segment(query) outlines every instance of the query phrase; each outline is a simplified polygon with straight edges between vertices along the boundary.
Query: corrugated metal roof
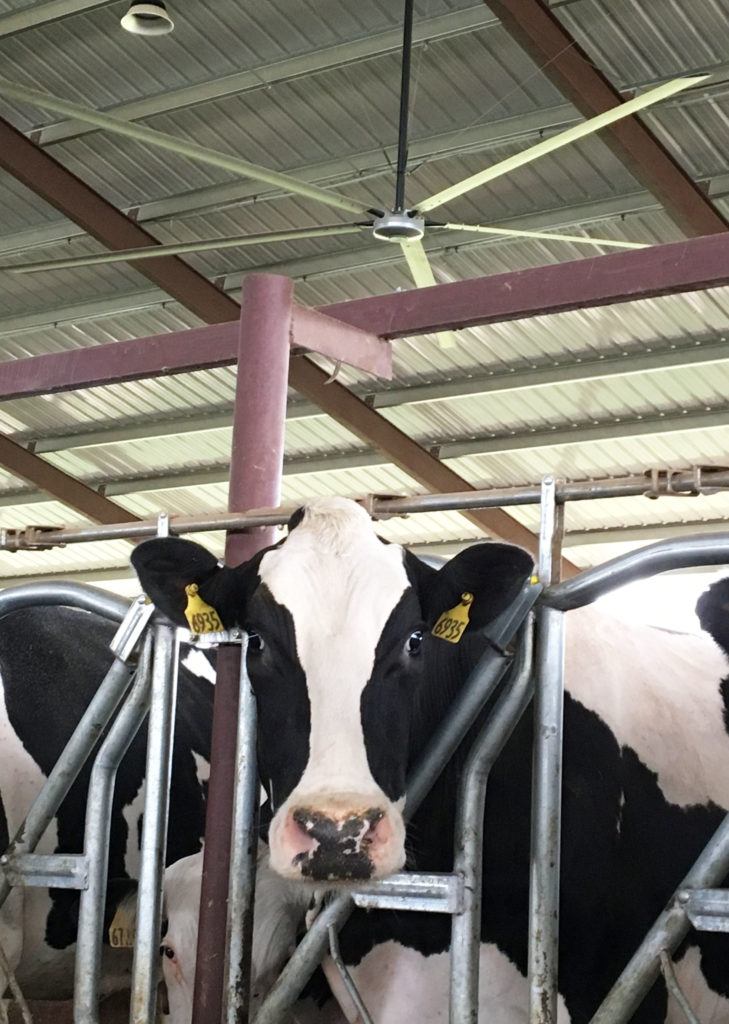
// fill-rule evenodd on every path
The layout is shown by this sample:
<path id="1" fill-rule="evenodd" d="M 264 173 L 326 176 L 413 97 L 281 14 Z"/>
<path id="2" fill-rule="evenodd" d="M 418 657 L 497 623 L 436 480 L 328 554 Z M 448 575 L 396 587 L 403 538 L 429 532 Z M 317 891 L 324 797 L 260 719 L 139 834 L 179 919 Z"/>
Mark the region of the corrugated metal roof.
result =
<path id="1" fill-rule="evenodd" d="M 321 165 L 345 193 L 380 207 L 392 196 L 400 61 L 392 51 L 354 62 L 321 54 L 321 70 L 264 87 L 203 102 L 212 82 L 399 27 L 401 9 L 381 0 L 273 0 L 264 6 L 214 0 L 206 5 L 177 5 L 173 35 L 148 41 L 119 30 L 119 5 L 106 6 L 0 39 L 4 75 L 103 109 L 193 87 L 144 123 L 275 168 L 292 170 Z M 484 451 L 448 461 L 471 484 L 497 486 L 534 483 L 546 472 L 577 479 L 726 462 L 729 427 L 694 417 L 725 407 L 729 384 L 729 359 L 710 363 L 562 383 L 400 404 L 382 411 L 400 429 L 426 443 L 502 439 Z M 64 437 L 62 449 L 45 455 L 53 464 L 95 484 L 120 484 L 119 502 L 138 514 L 211 512 L 225 506 L 230 428 L 198 429 L 204 417 L 230 409 L 236 374 L 223 369 L 1 404 L 0 429 L 25 441 Z M 416 49 L 412 134 L 415 141 L 443 135 L 447 142 L 429 144 L 435 153 L 411 167 L 408 192 L 412 202 L 522 149 L 569 116 L 569 105 L 481 5 L 469 0 L 425 0 L 416 4 L 416 20 L 479 10 L 487 25 Z M 729 336 L 729 288 L 459 331 L 455 348 L 443 349 L 430 337 L 395 342 L 395 379 L 387 385 L 344 367 L 339 380 L 362 391 L 422 385 L 653 352 Z M 118 206 L 134 206 L 175 196 L 179 212 L 149 226 L 162 241 L 254 233 L 343 220 L 347 217 L 301 198 L 211 197 L 210 187 L 236 182 L 233 174 L 93 131 L 49 146 L 51 153 Z M 599 139 L 591 137 L 457 200 L 445 212 L 454 220 L 539 227 L 567 225 L 599 236 L 655 243 L 680 238 L 678 230 Z M 23 277 L 0 274 L 0 359 L 14 359 L 180 329 L 198 322 L 126 264 Z M 720 0 L 657 0 L 646 6 L 627 0 L 573 0 L 553 6 L 598 67 L 622 87 L 723 64 L 728 78 L 729 18 Z M 298 300 L 314 305 L 413 286 L 399 252 L 364 235 L 243 248 L 189 257 L 192 265 L 236 291 L 241 275 L 255 268 L 276 269 L 296 277 Z M 336 470 L 288 474 L 283 483 L 284 500 L 298 503 L 313 494 L 413 493 L 418 484 L 392 465 L 347 468 L 340 456 L 363 451 L 363 442 L 326 416 L 307 416 L 287 424 L 287 459 L 339 458 Z M 643 116 L 669 150 L 699 180 L 713 179 L 714 195 L 729 191 L 729 94 L 723 84 L 677 99 Z M 430 235 L 437 280 L 455 280 L 590 256 L 595 250 L 565 242 L 490 240 L 450 245 Z M 726 494 L 692 499 L 626 499 L 570 505 L 567 526 L 573 532 L 721 519 L 729 513 Z M 30 245 L 0 262 L 98 252 L 99 244 L 83 236 L 41 244 L 25 230 L 65 229 L 56 212 L 4 174 L 0 178 L 0 246 Z M 0 556 L 0 576 L 119 568 L 128 560 L 127 544 L 102 544 Z M 387 539 L 411 543 L 460 542 L 479 535 L 475 525 L 452 513 L 394 519 L 381 525 Z M 76 517 L 56 502 L 0 507 L 0 525 L 70 521 Z M 0 100 L 0 110 L 25 131 L 54 120 L 28 107 Z M 579 565 L 598 561 L 616 550 L 613 543 L 569 547 Z M 212 471 L 216 480 L 154 489 L 156 479 Z M 103 431 L 131 428 L 148 422 L 150 436 L 111 440 Z M 0 471 L 0 499 L 28 487 Z M 533 530 L 538 512 L 530 507 L 509 511 Z M 0 13 L 25 9 L 24 0 L 0 0 Z M 598 425 L 607 437 L 585 441 L 585 430 Z M 496 123 L 498 128 L 474 142 L 473 130 Z M 66 435 L 97 433 L 76 448 Z M 168 420 L 183 421 L 174 435 L 163 434 Z M 656 420 L 652 433 L 637 434 L 645 419 Z M 551 430 L 560 431 L 561 444 L 548 443 Z M 715 202 L 729 214 L 729 197 Z"/>

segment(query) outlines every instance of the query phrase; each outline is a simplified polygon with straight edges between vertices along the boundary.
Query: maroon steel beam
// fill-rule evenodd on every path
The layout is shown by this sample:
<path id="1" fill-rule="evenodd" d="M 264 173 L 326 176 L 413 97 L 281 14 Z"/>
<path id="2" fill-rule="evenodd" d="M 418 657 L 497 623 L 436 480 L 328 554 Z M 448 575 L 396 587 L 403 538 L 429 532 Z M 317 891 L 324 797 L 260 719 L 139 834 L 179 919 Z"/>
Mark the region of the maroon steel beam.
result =
<path id="1" fill-rule="evenodd" d="M 321 310 L 354 326 L 361 326 L 389 338 L 497 323 L 672 294 L 711 289 L 729 284 L 729 232 L 647 248 L 528 269 L 326 306 Z"/>
<path id="2" fill-rule="evenodd" d="M 239 341 L 239 326 L 237 320 L 229 322 L 83 348 L 0 362 L 0 400 L 62 392 L 168 375 L 198 369 L 231 365 L 235 363 Z"/>
<path id="3" fill-rule="evenodd" d="M 558 19 L 542 0 L 487 0 L 489 9 L 498 17 L 507 31 L 532 58 L 545 76 L 588 118 L 621 104 L 624 99 Z M 729 222 L 644 123 L 636 115 L 615 123 L 600 134 L 603 140 L 634 177 L 661 202 L 674 222 L 687 236 L 701 236 L 729 230 Z"/>
<path id="4" fill-rule="evenodd" d="M 122 249 L 159 244 L 155 238 L 5 120 L 0 117 L 0 166 L 109 249 Z M 208 323 L 218 323 L 238 319 L 239 305 L 178 257 L 166 256 L 139 262 L 135 267 L 137 271 L 179 301 L 189 310 Z"/>
<path id="5" fill-rule="evenodd" d="M 0 117 L 0 166 L 110 249 L 157 244 L 154 238 L 12 126 Z M 72 476 L 62 472 L 0 434 L 0 465 L 21 476 L 88 517 L 103 522 L 112 522 L 118 517 L 134 520 L 135 516 L 101 496 Z M 202 319 L 212 323 L 236 319 L 239 308 L 237 304 L 181 260 L 174 257 L 162 257 L 140 265 L 139 272 L 177 298 Z M 35 364 L 39 372 L 42 364 Z"/>
<path id="6" fill-rule="evenodd" d="M 93 521 L 104 524 L 112 524 L 116 522 L 137 522 L 138 517 L 100 494 L 96 490 L 62 471 L 44 459 L 32 453 L 6 436 L 0 434 L 0 465 L 10 473 L 32 484 L 66 505 L 79 511 Z"/>
<path id="7" fill-rule="evenodd" d="M 289 342 L 293 305 L 293 282 L 288 278 L 270 275 L 250 275 L 243 284 L 243 313 L 240 320 L 237 383 L 234 413 L 229 500 L 229 510 L 279 505 L 280 500 L 289 360 Z M 240 646 L 229 646 L 219 649 L 214 704 L 211 757 L 192 1024 L 220 1024 L 222 1015 L 229 871 L 239 692 Z M 239 565 L 275 541 L 275 527 L 263 527 L 227 535 L 225 558 L 228 565 Z"/>
<path id="8" fill-rule="evenodd" d="M 353 326 L 391 338 L 494 323 L 677 293 L 715 288 L 729 284 L 729 237 L 723 234 L 608 255 L 324 306 L 318 311 Z M 233 364 L 236 358 L 236 344 L 230 325 L 226 324 L 209 334 L 206 328 L 9 361 L 0 362 L 0 400 L 22 397 Z M 297 387 L 298 359 L 291 365 L 291 386 Z M 320 394 L 322 411 L 330 412 L 326 392 Z"/>

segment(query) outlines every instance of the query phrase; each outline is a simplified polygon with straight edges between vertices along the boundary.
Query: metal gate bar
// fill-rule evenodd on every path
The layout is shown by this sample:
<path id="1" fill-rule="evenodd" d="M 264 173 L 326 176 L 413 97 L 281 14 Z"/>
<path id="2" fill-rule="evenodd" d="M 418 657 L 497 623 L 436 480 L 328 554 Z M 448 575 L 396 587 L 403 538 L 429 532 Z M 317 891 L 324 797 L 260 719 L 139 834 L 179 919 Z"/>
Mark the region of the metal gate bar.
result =
<path id="1" fill-rule="evenodd" d="M 482 870 L 485 799 L 490 771 L 529 703 L 533 692 L 532 658 L 533 654 L 533 613 L 530 613 L 521 633 L 513 670 L 486 723 L 469 753 L 458 790 L 455 841 L 454 873 L 463 878 L 463 904 L 461 913 L 453 915 L 450 963 L 450 1024 L 478 1024 L 479 959 L 481 932 Z"/>
<path id="2" fill-rule="evenodd" d="M 720 884 L 729 872 L 729 816 L 728 814 L 674 894 L 667 907 L 654 924 L 593 1017 L 590 1024 L 617 1024 L 629 1020 L 657 978 L 660 970 L 660 955 L 662 950 L 672 953 L 688 932 L 691 924 L 687 911 L 688 898 L 691 890 Z"/>
<path id="3" fill-rule="evenodd" d="M 231 841 L 230 877 L 229 887 L 223 1024 L 237 1024 L 249 1012 L 251 971 L 251 950 L 258 842 L 259 786 L 256 750 L 257 706 L 248 675 L 246 659 L 247 636 L 241 650 L 240 689 L 232 836 Z"/>
<path id="4" fill-rule="evenodd" d="M 139 665 L 132 688 L 101 746 L 95 760 L 88 791 L 84 849 L 88 870 L 87 888 L 81 893 L 75 965 L 74 1008 L 74 1024 L 98 1024 L 99 1016 L 98 1010 L 103 926 L 108 873 L 108 862 L 112 803 L 117 770 L 129 746 L 142 724 L 149 708 L 151 683 L 152 634 L 148 632 L 144 641 Z"/>
<path id="5" fill-rule="evenodd" d="M 729 531 L 708 536 L 696 536 L 659 542 L 614 559 L 565 582 L 546 588 L 541 597 L 541 614 L 546 615 L 540 636 L 536 690 L 553 696 L 564 691 L 564 660 L 562 654 L 564 638 L 563 611 L 585 606 L 612 589 L 666 570 L 729 563 Z M 559 859 L 542 859 L 538 866 L 541 909 L 540 921 L 530 914 L 530 950 L 535 973 L 530 972 L 530 990 L 542 1000 L 542 1009 L 537 1018 L 544 1024 L 556 1024 L 557 990 L 557 935 L 559 915 Z M 653 942 L 663 936 L 663 927 L 668 924 L 670 934 L 683 927 L 675 909 L 666 911 L 667 921 L 660 919 L 622 976 L 591 1024 L 617 1024 L 626 1020 L 657 976 L 660 961 Z M 720 869 L 727 858 L 724 875 L 729 867 L 729 824 L 725 823 L 709 844 L 695 866 L 699 885 L 712 884 L 722 876 Z M 548 760 L 544 759 L 545 780 L 544 801 L 553 810 L 561 799 L 559 779 L 554 773 L 548 779 Z M 532 872 L 540 856 L 540 848 L 532 846 Z M 684 935 L 690 924 L 684 910 L 680 916 L 685 922 Z M 561 728 L 559 724 L 558 742 L 561 749 Z M 546 932 L 541 928 L 548 921 Z"/>
<path id="6" fill-rule="evenodd" d="M 129 686 L 134 666 L 116 658 L 43 786 L 33 802 L 24 821 L 17 831 L 2 859 L 3 869 L 11 868 L 17 857 L 32 853 L 35 849 L 97 743 L 100 735 L 107 726 Z M 0 907 L 4 904 L 12 888 L 5 873 L 0 881 Z"/>
<path id="7" fill-rule="evenodd" d="M 108 672 L 95 694 L 2 858 L 3 876 L 0 880 L 0 908 L 4 904 L 12 888 L 9 878 L 20 864 L 20 859 L 32 854 L 94 748 L 101 734 L 111 720 L 131 681 L 133 665 L 127 663 L 136 642 L 135 617 L 127 603 L 93 587 L 70 583 L 36 583 L 11 588 L 0 594 L 0 617 L 29 607 L 62 605 L 93 612 L 121 624 L 112 644 L 115 657 Z"/>
<path id="8" fill-rule="evenodd" d="M 555 1024 L 557 1017 L 560 862 L 561 848 L 561 801 L 564 683 L 564 614 L 541 604 L 537 607 L 536 670 L 532 764 L 528 945 L 529 1017 L 531 1024 Z M 538 571 L 540 580 L 545 587 L 553 582 L 555 569 L 560 565 L 559 550 L 563 508 L 557 508 L 555 479 L 547 476 L 542 482 L 542 491 Z"/>
<path id="9" fill-rule="evenodd" d="M 178 647 L 176 627 L 164 620 L 153 623 L 153 652 L 151 702 L 149 714 L 142 837 L 141 844 L 130 1014 L 130 1024 L 151 1024 L 155 1019 L 159 966 L 163 876 L 166 857 L 167 831 L 178 674 Z"/>

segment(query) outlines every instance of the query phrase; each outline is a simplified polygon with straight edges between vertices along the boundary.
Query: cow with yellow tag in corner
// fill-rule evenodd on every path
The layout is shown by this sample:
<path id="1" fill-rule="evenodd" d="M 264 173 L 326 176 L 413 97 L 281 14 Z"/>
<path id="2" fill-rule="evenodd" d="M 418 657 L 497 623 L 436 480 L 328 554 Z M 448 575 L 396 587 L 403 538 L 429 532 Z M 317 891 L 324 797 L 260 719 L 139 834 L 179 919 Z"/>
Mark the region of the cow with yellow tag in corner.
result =
<path id="1" fill-rule="evenodd" d="M 176 538 L 153 539 L 135 549 L 132 559 L 147 594 L 173 621 L 185 626 L 190 585 L 226 628 L 240 627 L 249 633 L 247 668 L 257 700 L 260 775 L 273 811 L 268 835 L 271 870 L 290 890 L 343 888 L 408 867 L 433 873 L 452 870 L 455 794 L 469 744 L 464 744 L 406 827 L 403 816 L 406 776 L 451 707 L 470 671 L 490 644 L 486 627 L 509 606 L 530 578 L 533 560 L 520 548 L 493 542 L 471 545 L 436 571 L 399 545 L 382 543 L 362 506 L 334 497 L 313 502 L 294 515 L 287 538 L 238 567 L 225 567 L 198 545 Z M 729 743 L 725 653 L 709 635 L 684 635 L 610 620 L 596 606 L 569 613 L 566 670 L 560 990 L 560 1024 L 585 1024 L 729 808 Z M 528 1019 L 527 945 L 532 739 L 531 714 L 519 722 L 489 778 L 483 858 L 484 891 L 480 954 L 479 1019 L 496 1024 L 521 1024 Z M 376 1024 L 440 1024 L 447 1019 L 450 921 L 446 915 L 358 910 L 339 935 L 342 954 Z M 701 1019 L 729 1022 L 728 938 L 694 932 L 676 955 L 676 974 Z M 663 986 L 656 985 L 635 1020 L 647 1024 L 677 1020 Z M 354 1020 L 358 1017 L 344 990 L 335 992 Z M 335 971 L 329 984 L 343 989 Z"/>

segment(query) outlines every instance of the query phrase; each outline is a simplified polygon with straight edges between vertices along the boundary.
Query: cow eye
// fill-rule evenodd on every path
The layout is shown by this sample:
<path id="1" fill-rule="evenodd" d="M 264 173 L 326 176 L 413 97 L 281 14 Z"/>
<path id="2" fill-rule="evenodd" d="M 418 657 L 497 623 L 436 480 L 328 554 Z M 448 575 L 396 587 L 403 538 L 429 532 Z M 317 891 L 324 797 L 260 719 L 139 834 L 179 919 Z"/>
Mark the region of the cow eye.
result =
<path id="1" fill-rule="evenodd" d="M 263 651 L 265 646 L 264 642 L 260 635 L 253 631 L 248 632 L 248 650 L 253 653 L 259 653 Z"/>
<path id="2" fill-rule="evenodd" d="M 175 955 L 173 948 L 164 944 L 160 946 L 160 954 L 171 960 L 174 959 Z"/>
<path id="3" fill-rule="evenodd" d="M 419 653 L 423 639 L 423 634 L 421 630 L 415 630 L 408 639 L 406 644 L 406 648 L 409 655 L 413 656 Z"/>

